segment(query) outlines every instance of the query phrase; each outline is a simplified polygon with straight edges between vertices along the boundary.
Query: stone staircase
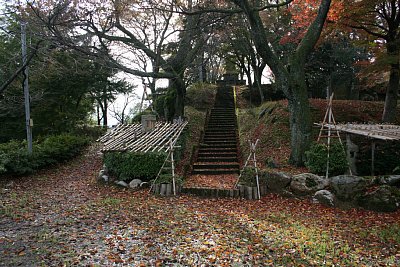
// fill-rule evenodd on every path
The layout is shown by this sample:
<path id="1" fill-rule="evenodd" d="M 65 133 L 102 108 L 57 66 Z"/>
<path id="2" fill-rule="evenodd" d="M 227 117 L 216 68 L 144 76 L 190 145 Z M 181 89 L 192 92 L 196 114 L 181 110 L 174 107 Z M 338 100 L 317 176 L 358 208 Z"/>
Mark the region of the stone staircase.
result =
<path id="1" fill-rule="evenodd" d="M 208 120 L 205 127 L 204 135 L 200 144 L 197 156 L 197 160 L 192 167 L 192 174 L 212 175 L 225 174 L 239 174 L 240 168 L 238 161 L 237 132 L 237 126 L 233 90 L 231 86 L 219 86 L 217 89 L 216 98 L 214 106 L 211 110 Z"/>

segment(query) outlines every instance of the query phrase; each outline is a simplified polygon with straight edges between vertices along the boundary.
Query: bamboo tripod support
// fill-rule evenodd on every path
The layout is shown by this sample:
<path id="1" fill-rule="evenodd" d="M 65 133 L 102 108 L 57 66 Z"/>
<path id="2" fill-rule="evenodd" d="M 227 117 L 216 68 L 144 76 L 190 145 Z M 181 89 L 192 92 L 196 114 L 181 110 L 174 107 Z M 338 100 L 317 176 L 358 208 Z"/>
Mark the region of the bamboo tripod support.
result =
<path id="1" fill-rule="evenodd" d="M 253 167 L 255 170 L 256 176 L 257 194 L 258 199 L 261 199 L 260 188 L 258 170 L 256 156 L 256 148 L 258 144 L 259 140 L 258 138 L 255 143 L 252 143 L 249 139 L 250 152 L 248 157 L 242 170 L 241 171 L 237 181 L 235 185 L 235 188 L 237 188 L 238 184 L 244 170 L 251 161 L 253 163 Z"/>
<path id="2" fill-rule="evenodd" d="M 176 187 L 175 172 L 174 153 L 175 148 L 177 148 L 180 146 L 175 146 L 171 139 L 169 146 L 169 147 L 167 156 L 163 163 L 163 164 L 158 173 L 150 188 L 148 193 L 150 193 L 152 191 L 157 180 L 161 174 L 163 170 L 167 168 L 166 165 L 167 162 L 171 163 L 172 184 L 173 192 L 174 196 L 176 196 Z"/>
<path id="3" fill-rule="evenodd" d="M 328 103 L 328 104 L 323 121 L 321 125 L 321 126 L 317 142 L 320 142 L 322 137 L 324 137 L 322 134 L 327 123 L 328 133 L 326 137 L 327 137 L 327 162 L 326 173 L 325 175 L 327 179 L 329 177 L 329 173 L 330 151 L 330 146 L 331 142 L 332 134 L 332 130 L 334 131 L 337 138 L 338 138 L 341 145 L 344 151 L 344 146 L 340 137 L 340 134 L 336 127 L 336 122 L 333 114 L 332 107 L 332 103 L 334 94 L 333 92 L 329 98 Z M 349 167 L 350 174 L 352 174 L 351 170 Z"/>

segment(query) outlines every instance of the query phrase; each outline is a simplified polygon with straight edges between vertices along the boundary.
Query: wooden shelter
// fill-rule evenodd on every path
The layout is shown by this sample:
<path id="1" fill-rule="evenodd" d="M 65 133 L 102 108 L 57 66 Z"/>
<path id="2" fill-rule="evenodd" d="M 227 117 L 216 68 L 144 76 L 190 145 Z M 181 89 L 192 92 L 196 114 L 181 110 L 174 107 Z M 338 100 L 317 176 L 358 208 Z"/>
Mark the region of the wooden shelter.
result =
<path id="1" fill-rule="evenodd" d="M 316 125 L 326 128 L 332 131 L 342 132 L 346 134 L 347 143 L 350 143 L 350 134 L 353 134 L 366 137 L 371 139 L 371 175 L 375 175 L 375 149 L 376 145 L 375 140 L 392 141 L 400 141 L 400 126 L 396 125 L 386 124 L 363 124 L 351 123 L 343 124 L 321 123 L 316 123 Z"/>
<path id="2" fill-rule="evenodd" d="M 389 140 L 393 141 L 400 140 L 400 126 L 387 124 L 362 124 L 349 123 L 345 124 L 324 124 L 323 126 L 330 129 L 334 131 L 339 131 L 353 134 L 360 135 L 371 138 L 389 141 Z M 318 124 L 316 125 L 322 126 L 322 124 Z"/>
<path id="3" fill-rule="evenodd" d="M 156 122 L 153 130 L 144 130 L 141 123 L 126 125 L 118 125 L 96 141 L 103 143 L 102 153 L 114 151 L 125 152 L 158 152 L 162 151 L 167 152 L 170 147 L 170 143 L 175 144 L 181 133 L 188 123 L 187 121 L 178 120 L 172 123 L 166 122 Z"/>

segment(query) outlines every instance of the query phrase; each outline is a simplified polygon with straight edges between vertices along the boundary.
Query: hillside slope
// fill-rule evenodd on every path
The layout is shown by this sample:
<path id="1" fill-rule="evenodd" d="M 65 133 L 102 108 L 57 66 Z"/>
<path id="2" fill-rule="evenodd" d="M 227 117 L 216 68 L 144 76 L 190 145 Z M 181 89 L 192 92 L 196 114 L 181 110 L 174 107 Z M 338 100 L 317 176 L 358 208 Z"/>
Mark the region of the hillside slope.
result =
<path id="1" fill-rule="evenodd" d="M 280 171 L 288 171 L 292 173 L 298 173 L 308 171 L 304 168 L 296 168 L 288 164 L 288 160 L 290 155 L 290 141 L 289 116 L 287 104 L 287 100 L 264 102 L 261 106 L 250 108 L 246 106 L 246 101 L 239 98 L 239 114 L 238 118 L 239 126 L 240 138 L 242 149 L 242 156 L 245 160 L 249 152 L 248 139 L 253 141 L 260 139 L 257 149 L 257 159 L 261 168 L 275 168 Z M 383 102 L 379 102 L 344 100 L 333 100 L 333 113 L 337 123 L 355 122 L 362 123 L 379 123 L 383 109 Z M 314 122 L 322 122 L 326 111 L 327 101 L 323 99 L 310 99 L 310 103 Z M 313 140 L 317 139 L 319 130 L 316 126 L 313 130 Z M 396 124 L 400 124 L 400 108 L 398 108 Z"/>

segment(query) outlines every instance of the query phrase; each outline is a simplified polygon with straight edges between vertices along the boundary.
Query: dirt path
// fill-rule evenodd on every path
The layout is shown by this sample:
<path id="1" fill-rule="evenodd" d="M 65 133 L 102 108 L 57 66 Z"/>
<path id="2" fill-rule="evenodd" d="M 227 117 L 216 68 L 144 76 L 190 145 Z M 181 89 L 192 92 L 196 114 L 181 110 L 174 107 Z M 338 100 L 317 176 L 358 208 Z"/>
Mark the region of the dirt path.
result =
<path id="1" fill-rule="evenodd" d="M 174 198 L 161 198 L 147 195 L 147 191 L 133 191 L 96 183 L 96 176 L 103 163 L 94 146 L 85 155 L 71 162 L 32 176 L 14 179 L 11 183 L 3 179 L 0 183 L 0 266 L 302 266 L 320 266 L 324 264 L 342 266 L 362 265 L 371 266 L 395 266 L 400 264 L 400 213 L 382 214 L 357 210 L 342 211 L 313 204 L 306 200 L 286 199 L 272 194 L 259 201 L 248 201 L 233 199 L 205 199 L 189 196 L 181 196 Z"/>

